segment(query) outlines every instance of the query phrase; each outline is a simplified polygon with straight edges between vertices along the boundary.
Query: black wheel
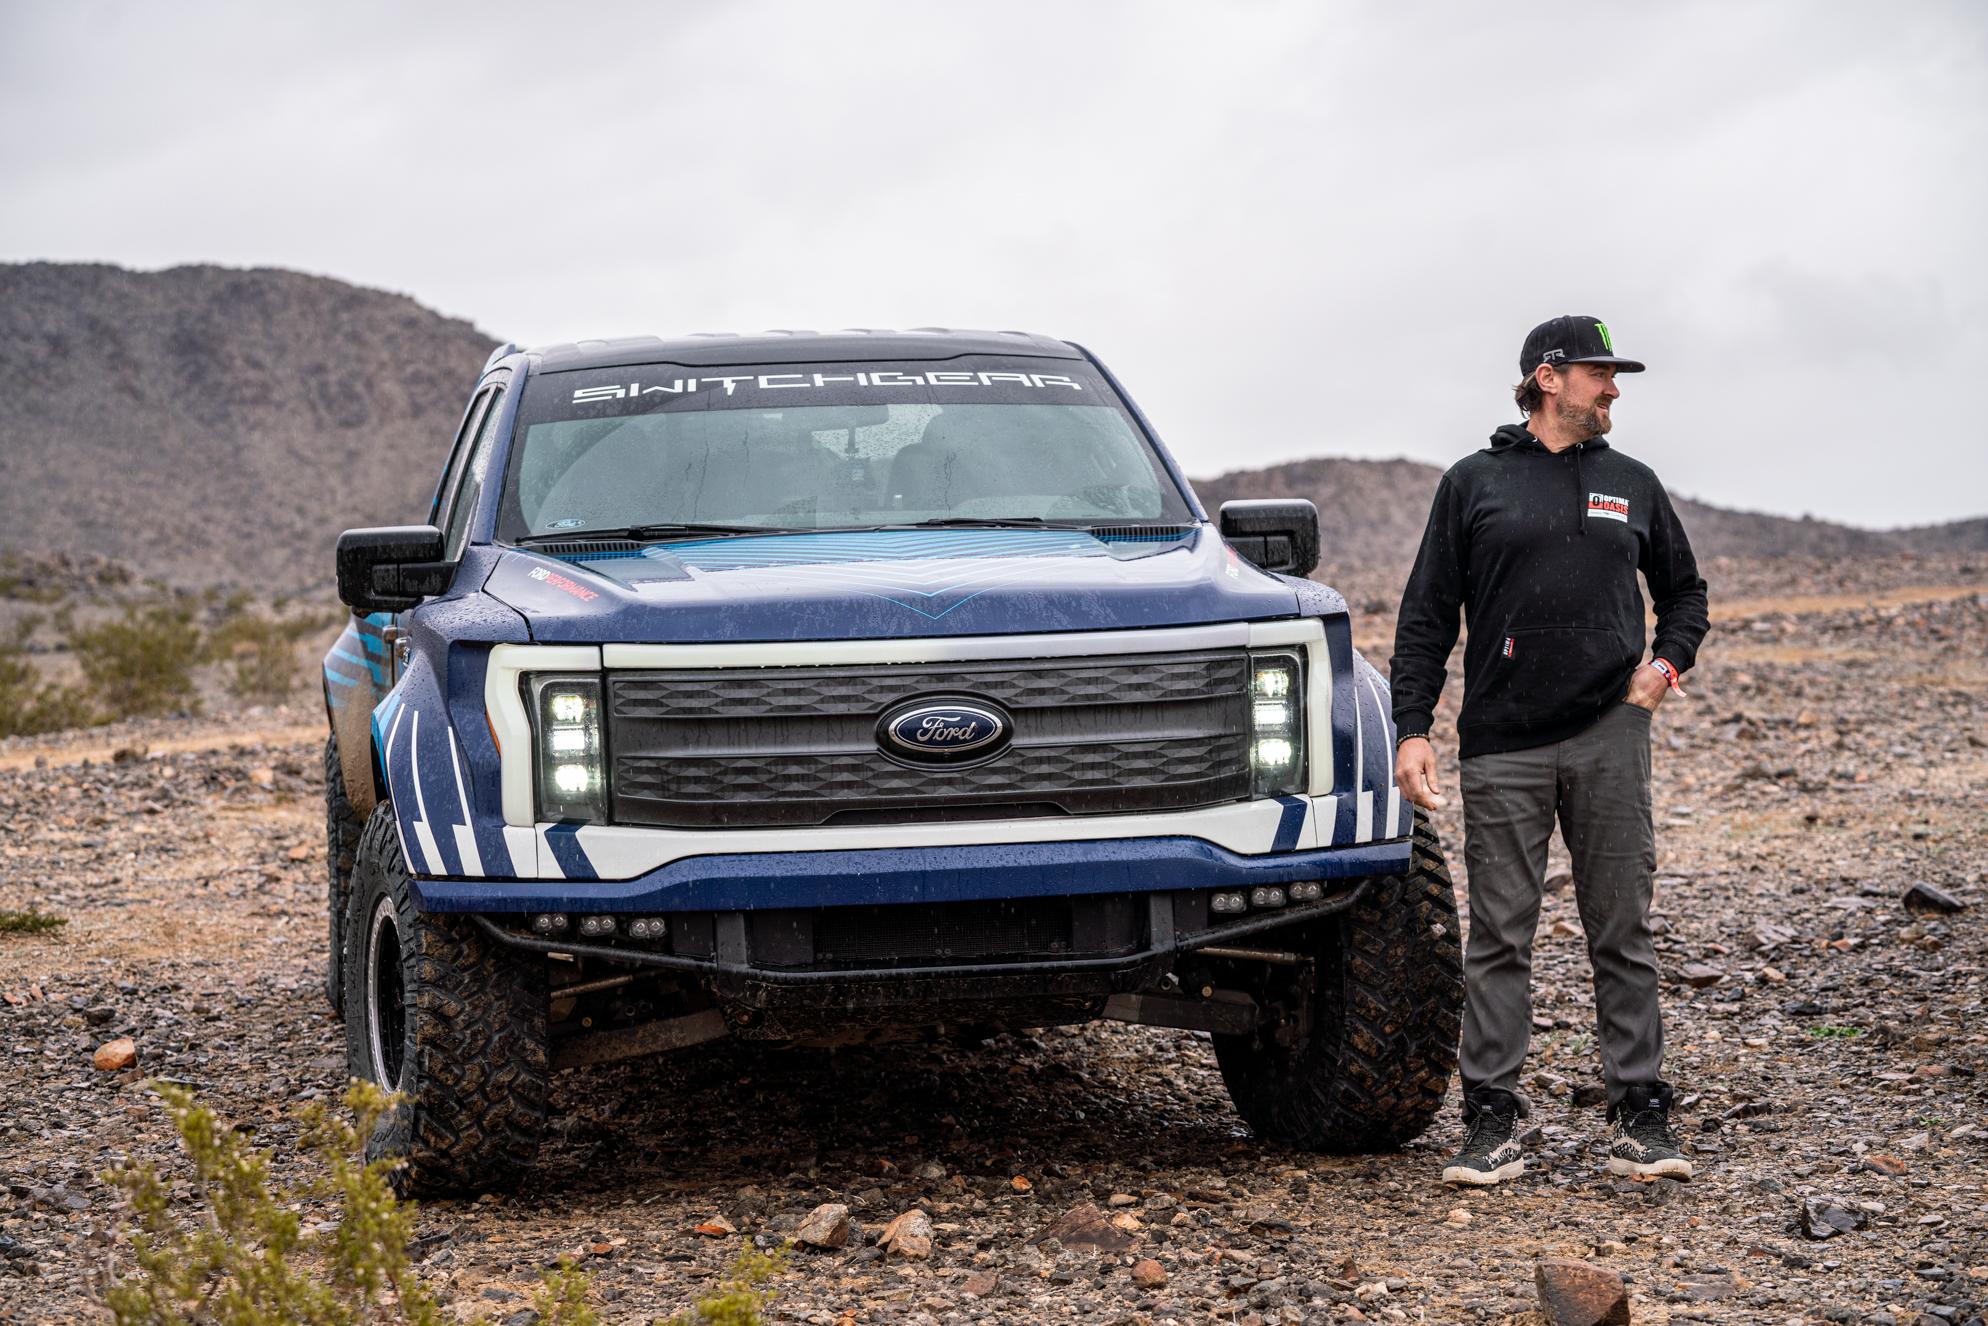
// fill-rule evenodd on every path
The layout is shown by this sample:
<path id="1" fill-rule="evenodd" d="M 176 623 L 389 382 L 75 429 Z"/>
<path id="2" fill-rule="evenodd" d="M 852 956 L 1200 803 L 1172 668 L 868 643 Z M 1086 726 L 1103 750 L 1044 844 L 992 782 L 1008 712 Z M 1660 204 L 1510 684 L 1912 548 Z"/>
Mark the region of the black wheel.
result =
<path id="1" fill-rule="evenodd" d="M 357 851 L 345 934 L 344 1001 L 349 1072 L 404 1096 L 369 1142 L 368 1157 L 404 1156 L 394 1184 L 405 1195 L 479 1192 L 511 1186 L 534 1161 L 546 1126 L 549 1076 L 547 1057 L 547 990 L 543 960 L 496 944 L 467 917 L 417 911 L 391 807 L 383 802 L 368 821 Z"/>
<path id="2" fill-rule="evenodd" d="M 344 984 L 342 969 L 344 945 L 343 925 L 349 902 L 351 876 L 359 842 L 365 827 L 346 794 L 340 754 L 335 733 L 328 737 L 324 749 L 329 934 L 326 991 L 335 1012 L 343 1012 Z"/>
<path id="3" fill-rule="evenodd" d="M 1269 968 L 1257 990 L 1283 1017 L 1254 1036 L 1214 1036 L 1219 1068 L 1238 1112 L 1264 1138 L 1307 1149 L 1341 1154 L 1389 1150 L 1420 1134 L 1435 1119 L 1456 1068 L 1462 999 L 1462 960 L 1454 888 L 1437 836 L 1418 811 L 1408 873 L 1377 879 L 1354 909 L 1276 940 L 1314 960 L 1303 968 Z"/>

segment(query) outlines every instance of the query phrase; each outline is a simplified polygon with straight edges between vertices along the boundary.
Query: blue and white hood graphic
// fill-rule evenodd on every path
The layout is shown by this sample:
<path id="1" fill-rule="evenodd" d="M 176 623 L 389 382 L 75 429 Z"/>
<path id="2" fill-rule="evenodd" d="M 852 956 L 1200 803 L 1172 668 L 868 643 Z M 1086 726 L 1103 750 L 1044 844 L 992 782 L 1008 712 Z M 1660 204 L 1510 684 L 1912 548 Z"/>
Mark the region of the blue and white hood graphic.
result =
<path id="1" fill-rule="evenodd" d="M 547 642 L 840 640 L 1120 629 L 1291 616 L 1299 610 L 1291 588 L 1240 559 L 1206 526 L 1149 533 L 1048 529 L 888 530 L 707 538 L 655 544 L 637 551 L 577 544 L 551 551 L 521 549 L 504 554 L 484 589 L 528 618 L 533 639 Z"/>

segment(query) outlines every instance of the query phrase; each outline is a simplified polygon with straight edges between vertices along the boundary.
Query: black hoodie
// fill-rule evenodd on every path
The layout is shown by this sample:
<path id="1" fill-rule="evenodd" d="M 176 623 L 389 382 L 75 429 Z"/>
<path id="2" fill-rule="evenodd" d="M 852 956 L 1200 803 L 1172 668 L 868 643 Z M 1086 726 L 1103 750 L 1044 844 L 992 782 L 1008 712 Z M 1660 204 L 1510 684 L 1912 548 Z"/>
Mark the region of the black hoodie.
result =
<path id="1" fill-rule="evenodd" d="M 1656 611 L 1655 655 L 1687 671 L 1708 628 L 1706 586 L 1666 493 L 1653 471 L 1595 438 L 1554 454 L 1518 423 L 1498 428 L 1489 447 L 1458 462 L 1441 479 L 1400 610 L 1391 669 L 1394 718 L 1401 736 L 1428 733 L 1463 610 L 1468 620 L 1463 703 L 1458 725 L 1462 758 L 1549 744 L 1583 731 L 1625 695 L 1630 676 L 1643 660 L 1645 616 L 1637 572 L 1647 578 Z"/>

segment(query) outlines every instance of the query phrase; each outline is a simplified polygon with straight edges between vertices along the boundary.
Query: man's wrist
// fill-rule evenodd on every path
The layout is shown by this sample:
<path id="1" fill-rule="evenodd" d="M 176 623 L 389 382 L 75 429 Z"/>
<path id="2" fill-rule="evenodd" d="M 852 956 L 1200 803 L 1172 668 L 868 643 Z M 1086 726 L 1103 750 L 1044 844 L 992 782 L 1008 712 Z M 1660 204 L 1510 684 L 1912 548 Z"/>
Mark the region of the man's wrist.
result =
<path id="1" fill-rule="evenodd" d="M 1651 659 L 1650 665 L 1664 676 L 1670 689 L 1682 693 L 1679 671 L 1668 659 L 1658 656 Z"/>
<path id="2" fill-rule="evenodd" d="M 1405 743 L 1412 740 L 1429 740 L 1429 735 L 1425 732 L 1418 733 L 1404 733 L 1398 735 L 1396 745 L 1397 751 Z"/>

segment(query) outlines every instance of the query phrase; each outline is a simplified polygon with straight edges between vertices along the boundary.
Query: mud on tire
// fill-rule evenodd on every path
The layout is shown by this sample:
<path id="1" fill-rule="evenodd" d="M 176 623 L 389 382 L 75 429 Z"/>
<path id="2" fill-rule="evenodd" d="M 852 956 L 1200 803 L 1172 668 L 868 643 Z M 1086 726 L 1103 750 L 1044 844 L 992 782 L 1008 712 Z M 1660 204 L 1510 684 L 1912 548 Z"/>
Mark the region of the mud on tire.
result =
<path id="1" fill-rule="evenodd" d="M 368 1159 L 394 1154 L 406 1158 L 394 1184 L 404 1195 L 471 1193 L 509 1187 L 533 1164 L 545 1129 L 548 1097 L 547 994 L 543 960 L 496 945 L 468 917 L 417 911 L 390 804 L 382 803 L 368 821 L 356 854 L 344 957 L 346 1039 L 350 1074 L 402 1092 L 406 1098 L 381 1125 L 368 1146 Z"/>
<path id="2" fill-rule="evenodd" d="M 352 870 L 365 823 L 352 806 L 345 789 L 340 753 L 335 733 L 327 738 L 324 750 L 329 932 L 326 991 L 335 1013 L 342 1013 L 344 1005 L 343 955 L 344 945 L 343 923 L 349 905 Z"/>
<path id="3" fill-rule="evenodd" d="M 1310 1150 L 1344 1153 L 1390 1150 L 1421 1133 L 1436 1117 L 1456 1067 L 1462 996 L 1462 961 L 1454 890 L 1437 835 L 1417 812 L 1408 872 L 1375 880 L 1356 907 L 1304 931 L 1288 944 L 1314 959 L 1309 993 L 1289 975 L 1283 988 L 1264 991 L 1275 1002 L 1281 993 L 1288 1011 L 1283 1028 L 1265 1028 L 1256 1036 L 1214 1036 L 1218 1064 L 1237 1110 L 1260 1136 Z M 1309 1000 L 1309 1033 L 1297 1036 L 1299 1000 Z"/>

